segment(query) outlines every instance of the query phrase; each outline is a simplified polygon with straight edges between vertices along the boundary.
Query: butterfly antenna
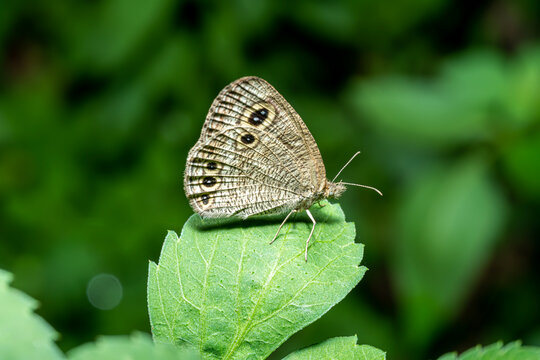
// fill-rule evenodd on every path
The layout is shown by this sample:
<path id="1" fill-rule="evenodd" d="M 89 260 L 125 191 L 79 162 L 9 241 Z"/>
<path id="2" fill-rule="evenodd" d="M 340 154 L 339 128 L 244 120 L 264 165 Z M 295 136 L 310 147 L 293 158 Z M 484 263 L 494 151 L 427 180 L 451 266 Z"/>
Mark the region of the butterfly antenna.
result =
<path id="1" fill-rule="evenodd" d="M 382 192 L 379 190 L 373 187 L 365 185 L 351 183 L 345 182 L 340 182 L 341 184 L 354 186 L 361 187 L 369 189 L 376 191 L 379 195 L 383 196 Z"/>
<path id="2" fill-rule="evenodd" d="M 341 173 L 350 163 L 356 156 L 360 154 L 360 151 L 357 151 L 348 161 L 341 169 L 337 174 L 332 180 L 333 183 L 335 180 Z"/>

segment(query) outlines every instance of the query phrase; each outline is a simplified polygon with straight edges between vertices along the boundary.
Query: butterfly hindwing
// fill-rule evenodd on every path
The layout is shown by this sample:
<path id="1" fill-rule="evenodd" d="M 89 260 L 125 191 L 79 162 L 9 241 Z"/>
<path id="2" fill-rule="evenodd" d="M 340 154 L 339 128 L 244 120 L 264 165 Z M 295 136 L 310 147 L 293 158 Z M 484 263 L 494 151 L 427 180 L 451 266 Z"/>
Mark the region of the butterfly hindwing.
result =
<path id="1" fill-rule="evenodd" d="M 186 193 L 193 208 L 202 215 L 208 217 L 220 217 L 236 215 L 244 217 L 282 207 L 288 208 L 299 201 L 305 193 L 309 191 L 309 187 L 301 184 L 304 176 L 301 171 L 301 167 L 293 152 L 282 145 L 280 141 L 265 131 L 251 128 L 237 127 L 224 130 L 205 142 L 195 146 L 189 154 L 184 183 Z M 249 141 L 243 141 L 247 136 Z"/>

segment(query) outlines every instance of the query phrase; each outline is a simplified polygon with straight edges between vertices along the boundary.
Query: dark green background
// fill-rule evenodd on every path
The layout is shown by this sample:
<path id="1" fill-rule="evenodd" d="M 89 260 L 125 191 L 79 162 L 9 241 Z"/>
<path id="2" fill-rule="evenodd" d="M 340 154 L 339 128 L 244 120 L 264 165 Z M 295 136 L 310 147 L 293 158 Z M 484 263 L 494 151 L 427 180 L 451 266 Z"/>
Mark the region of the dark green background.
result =
<path id="1" fill-rule="evenodd" d="M 364 262 L 370 269 L 354 292 L 319 321 L 284 344 L 274 358 L 333 336 L 358 334 L 358 341 L 386 350 L 390 359 L 422 359 L 484 343 L 521 339 L 527 344 L 540 345 L 539 233 L 540 181 L 540 3 L 534 0 L 504 1 L 397 0 L 393 1 L 237 1 L 106 0 L 98 1 L 2 1 L 0 19 L 0 267 L 15 274 L 15 286 L 41 301 L 39 313 L 61 333 L 60 346 L 64 351 L 103 334 L 127 334 L 135 330 L 149 331 L 146 301 L 147 260 L 157 260 L 167 228 L 179 231 L 192 212 L 182 191 L 182 176 L 187 152 L 197 139 L 209 105 L 223 86 L 241 76 L 258 75 L 273 84 L 297 110 L 317 139 L 330 179 L 357 149 L 363 152 L 343 173 L 343 180 L 376 186 L 384 192 L 383 198 L 368 190 L 350 188 L 340 200 L 348 219 L 356 223 L 358 241 L 366 244 Z M 119 307 L 106 311 L 96 309 L 87 300 L 86 285 L 98 273 L 114 274 L 125 290 Z"/>

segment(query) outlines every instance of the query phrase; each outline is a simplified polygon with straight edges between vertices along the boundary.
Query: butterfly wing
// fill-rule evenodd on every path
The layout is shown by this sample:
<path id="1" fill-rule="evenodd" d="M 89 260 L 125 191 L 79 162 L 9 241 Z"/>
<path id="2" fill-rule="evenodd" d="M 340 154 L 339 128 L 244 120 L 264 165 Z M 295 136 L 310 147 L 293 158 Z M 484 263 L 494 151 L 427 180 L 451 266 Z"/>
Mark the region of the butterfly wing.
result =
<path id="1" fill-rule="evenodd" d="M 288 103 L 272 86 L 262 79 L 254 77 L 246 77 L 232 83 L 222 90 L 211 106 L 199 140 L 189 153 L 184 180 L 185 191 L 195 212 L 207 217 L 223 217 L 235 215 L 243 217 L 268 212 L 280 212 L 295 208 L 303 201 L 322 189 L 325 182 L 325 171 L 320 153 L 312 136 L 300 117 Z"/>
<path id="2" fill-rule="evenodd" d="M 287 147 L 296 151 L 297 157 L 303 160 L 305 168 L 313 169 L 311 183 L 319 185 L 324 183 L 326 176 L 323 162 L 317 144 L 300 116 L 278 91 L 266 81 L 257 77 L 251 76 L 241 78 L 226 86 L 218 95 L 210 108 L 202 131 L 201 138 L 209 139 L 216 131 L 220 131 L 224 128 L 242 125 L 264 129 L 273 134 Z M 267 111 L 266 117 L 263 112 Z"/>

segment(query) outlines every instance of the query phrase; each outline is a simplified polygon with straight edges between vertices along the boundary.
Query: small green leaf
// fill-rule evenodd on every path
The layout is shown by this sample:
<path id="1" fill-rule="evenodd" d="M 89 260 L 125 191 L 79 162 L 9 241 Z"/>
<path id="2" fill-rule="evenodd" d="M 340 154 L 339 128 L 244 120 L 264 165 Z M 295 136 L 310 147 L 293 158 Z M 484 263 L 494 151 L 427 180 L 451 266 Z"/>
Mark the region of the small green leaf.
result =
<path id="1" fill-rule="evenodd" d="M 13 277 L 7 272 L 0 269 L 0 359 L 41 359 L 45 360 L 54 359 L 64 359 L 63 355 L 54 342 L 57 338 L 57 334 L 53 328 L 40 317 L 33 313 L 33 310 L 37 308 L 37 302 L 25 294 L 8 286 Z"/>
<path id="2" fill-rule="evenodd" d="M 377 348 L 367 345 L 356 345 L 357 337 L 355 336 L 350 337 L 341 337 L 329 339 L 319 344 L 295 352 L 287 356 L 282 360 L 329 360 L 336 359 L 359 360 L 382 360 L 386 359 L 385 353 Z"/>
<path id="3" fill-rule="evenodd" d="M 308 255 L 308 262 L 304 262 L 304 246 L 311 228 L 311 223 L 305 214 L 300 214 L 288 222 L 275 242 L 269 245 L 283 216 L 266 216 L 244 221 L 232 219 L 203 220 L 197 215 L 191 216 L 184 227 L 180 238 L 173 232 L 167 234 L 158 265 L 150 262 L 148 292 L 149 311 L 155 342 L 189 344 L 199 349 L 204 358 L 235 359 L 263 359 L 294 333 L 320 317 L 345 296 L 361 280 L 366 268 L 359 266 L 363 252 L 362 245 L 354 243 L 355 229 L 353 223 L 346 223 L 340 206 L 326 203 L 325 207 L 314 206 L 312 210 L 317 223 Z"/>
<path id="4" fill-rule="evenodd" d="M 195 360 L 199 358 L 194 350 L 187 348 L 181 348 L 166 344 L 154 344 L 150 336 L 142 333 L 136 333 L 131 336 L 107 336 L 101 337 L 94 343 L 88 343 L 80 346 L 70 351 L 68 355 L 70 360 L 95 360 L 93 359 L 108 360 L 126 359 L 135 360 L 145 360 L 149 359 L 156 360 Z"/>
<path id="5" fill-rule="evenodd" d="M 498 342 L 485 347 L 478 346 L 468 350 L 459 356 L 455 353 L 449 353 L 442 356 L 437 360 L 535 360 L 540 359 L 540 348 L 537 347 L 521 346 L 520 342 L 513 342 L 503 346 L 503 342 Z"/>

